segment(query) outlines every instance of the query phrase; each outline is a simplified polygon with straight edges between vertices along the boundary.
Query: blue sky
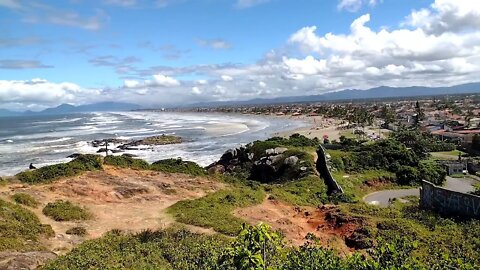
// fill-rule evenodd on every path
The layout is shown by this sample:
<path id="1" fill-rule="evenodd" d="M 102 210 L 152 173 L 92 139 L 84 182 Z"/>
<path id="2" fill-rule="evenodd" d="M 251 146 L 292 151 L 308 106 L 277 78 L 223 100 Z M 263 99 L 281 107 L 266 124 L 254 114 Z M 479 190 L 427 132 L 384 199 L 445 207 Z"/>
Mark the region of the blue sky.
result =
<path id="1" fill-rule="evenodd" d="M 76 104 L 107 100 L 131 101 L 147 106 L 186 103 L 213 100 L 228 100 L 321 93 L 348 88 L 366 88 L 381 85 L 439 85 L 473 81 L 479 58 L 474 55 L 480 48 L 478 33 L 480 26 L 480 1 L 458 0 L 252 0 L 73 0 L 66 1 L 0 0 L 0 108 L 19 109 L 40 109 L 66 102 Z"/>

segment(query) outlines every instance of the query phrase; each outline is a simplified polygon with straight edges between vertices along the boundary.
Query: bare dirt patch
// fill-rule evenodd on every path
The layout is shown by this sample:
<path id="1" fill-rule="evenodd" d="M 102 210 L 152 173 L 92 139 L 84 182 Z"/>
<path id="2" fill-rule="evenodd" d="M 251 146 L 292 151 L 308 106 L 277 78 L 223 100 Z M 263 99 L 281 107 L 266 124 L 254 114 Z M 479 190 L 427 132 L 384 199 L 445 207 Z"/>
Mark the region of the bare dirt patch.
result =
<path id="1" fill-rule="evenodd" d="M 280 202 L 280 201 L 267 199 L 261 204 L 246 208 L 236 210 L 235 215 L 244 219 L 252 224 L 257 224 L 261 222 L 269 224 L 273 228 L 282 232 L 290 243 L 294 245 L 301 245 L 306 242 L 305 237 L 309 232 L 317 236 L 323 246 L 337 249 L 346 254 L 350 253 L 352 250 L 346 246 L 345 239 L 353 234 L 353 233 L 359 226 L 358 222 L 343 217 L 336 206 L 324 206 L 320 208 L 306 207 L 297 207 Z"/>
<path id="2" fill-rule="evenodd" d="M 41 205 L 35 209 L 31 209 L 40 219 L 42 223 L 51 225 L 57 235 L 53 238 L 45 241 L 48 248 L 57 253 L 62 253 L 69 250 L 74 246 L 86 239 L 96 238 L 113 229 L 119 229 L 131 232 L 137 232 L 147 229 L 156 229 L 169 226 L 175 221 L 167 215 L 164 210 L 180 200 L 199 198 L 210 192 L 216 191 L 222 188 L 224 184 L 204 178 L 178 174 L 171 174 L 149 171 L 141 171 L 104 166 L 104 171 L 89 172 L 82 175 L 61 180 L 51 184 L 39 185 L 32 186 L 17 184 L 1 188 L 0 197 L 7 200 L 9 196 L 17 192 L 24 192 L 33 196 Z M 42 208 L 48 203 L 57 200 L 67 200 L 73 203 L 87 208 L 95 216 L 92 220 L 77 222 L 57 222 L 43 215 Z M 86 227 L 88 234 L 85 238 L 64 233 L 69 229 L 76 226 Z"/>

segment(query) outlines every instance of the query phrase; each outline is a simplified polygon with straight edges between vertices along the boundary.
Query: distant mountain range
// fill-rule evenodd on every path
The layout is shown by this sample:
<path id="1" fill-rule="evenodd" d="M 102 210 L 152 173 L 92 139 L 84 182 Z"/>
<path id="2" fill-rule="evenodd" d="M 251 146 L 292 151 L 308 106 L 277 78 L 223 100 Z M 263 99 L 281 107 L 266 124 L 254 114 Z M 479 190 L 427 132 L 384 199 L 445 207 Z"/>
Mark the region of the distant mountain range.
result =
<path id="1" fill-rule="evenodd" d="M 424 96 L 436 96 L 453 95 L 475 93 L 480 93 L 480 82 L 459 85 L 448 87 L 390 87 L 384 86 L 373 88 L 367 90 L 349 89 L 317 95 L 281 97 L 269 99 L 255 99 L 243 101 L 206 102 L 187 105 L 183 107 L 206 107 L 229 106 L 254 105 L 292 103 L 332 101 L 343 100 L 376 99 Z M 0 116 L 44 115 L 65 114 L 105 111 L 127 111 L 141 109 L 141 106 L 129 103 L 109 102 L 98 103 L 78 106 L 63 104 L 57 107 L 49 108 L 39 112 L 25 111 L 27 112 L 15 112 L 3 109 L 0 109 Z"/>
<path id="2" fill-rule="evenodd" d="M 109 102 L 104 102 L 100 103 L 97 103 L 85 105 L 75 106 L 68 104 L 63 104 L 53 108 L 49 108 L 42 111 L 36 112 L 30 111 L 20 112 L 16 112 L 3 109 L 0 109 L 0 116 L 18 116 L 41 115 L 54 115 L 65 114 L 82 113 L 89 112 L 112 111 L 125 111 L 136 110 L 141 108 L 141 106 L 134 104 L 129 103 Z"/>
<path id="3" fill-rule="evenodd" d="M 350 100 L 369 99 L 379 99 L 405 97 L 428 96 L 438 96 L 453 95 L 475 93 L 480 93 L 480 83 L 468 83 L 470 84 L 465 84 L 448 87 L 419 87 L 415 86 L 411 87 L 390 87 L 384 86 L 373 88 L 367 90 L 349 89 L 317 95 L 301 96 L 293 96 L 268 99 L 255 99 L 243 101 L 206 102 L 193 104 L 191 107 L 214 107 L 218 106 L 251 105 L 276 104 L 290 103 L 311 102 Z"/>

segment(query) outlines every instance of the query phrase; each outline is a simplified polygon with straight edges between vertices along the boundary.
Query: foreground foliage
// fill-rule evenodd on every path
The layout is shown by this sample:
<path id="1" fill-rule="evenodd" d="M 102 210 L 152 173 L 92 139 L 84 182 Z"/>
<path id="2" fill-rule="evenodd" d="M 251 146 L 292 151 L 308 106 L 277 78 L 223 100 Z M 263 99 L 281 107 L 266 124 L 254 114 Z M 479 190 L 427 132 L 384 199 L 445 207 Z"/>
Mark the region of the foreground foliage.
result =
<path id="1" fill-rule="evenodd" d="M 67 163 L 58 164 L 42 167 L 38 169 L 22 172 L 16 175 L 17 179 L 25 183 L 34 184 L 38 184 L 49 183 L 53 181 L 62 177 L 69 177 L 77 175 L 83 172 L 101 170 L 102 168 L 102 164 L 101 157 L 96 155 L 82 155 Z"/>
<path id="2" fill-rule="evenodd" d="M 35 214 L 19 205 L 0 200 L 0 251 L 19 251 L 40 249 L 41 247 L 38 241 L 42 236 L 48 237 L 54 234 L 50 226 L 41 224 L 39 220 Z"/>
<path id="3" fill-rule="evenodd" d="M 42 212 L 47 216 L 57 221 L 62 221 L 83 220 L 87 220 L 92 218 L 92 214 L 86 209 L 75 205 L 68 201 L 58 200 L 47 204 L 44 208 Z"/>
<path id="4" fill-rule="evenodd" d="M 452 258 L 446 253 L 434 250 L 432 258 L 428 259 L 417 255 L 419 248 L 419 242 L 403 237 L 396 236 L 388 240 L 380 239 L 376 247 L 364 253 L 354 253 L 349 256 L 340 256 L 332 250 L 319 247 L 314 236 L 309 236 L 310 241 L 301 247 L 291 247 L 285 246 L 281 234 L 273 231 L 266 225 L 261 224 L 257 226 L 243 226 L 236 238 L 232 240 L 216 235 L 211 236 L 195 234 L 184 230 L 145 231 L 138 234 L 124 234 L 118 231 L 111 232 L 99 239 L 87 241 L 68 254 L 60 257 L 41 269 L 204 269 L 247 270 L 268 269 L 291 270 L 301 269 L 314 270 L 385 270 L 470 269 L 478 269 L 479 265 L 474 263 L 466 262 L 461 258 Z"/>

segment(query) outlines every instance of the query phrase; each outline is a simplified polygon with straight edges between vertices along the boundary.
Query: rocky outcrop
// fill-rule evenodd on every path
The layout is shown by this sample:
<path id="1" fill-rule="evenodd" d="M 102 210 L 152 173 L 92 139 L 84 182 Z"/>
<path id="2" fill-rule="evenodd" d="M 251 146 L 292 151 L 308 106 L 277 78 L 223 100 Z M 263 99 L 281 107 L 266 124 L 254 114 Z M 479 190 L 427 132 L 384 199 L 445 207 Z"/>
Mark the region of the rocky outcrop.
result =
<path id="1" fill-rule="evenodd" d="M 33 252 L 27 252 L 23 253 L 17 252 L 0 252 L 0 269 L 8 270 L 12 270 L 25 269 L 25 270 L 36 269 L 52 259 L 56 258 L 56 254 L 52 252 L 44 251 L 37 251 Z"/>
<path id="2" fill-rule="evenodd" d="M 112 149 L 107 146 L 108 150 L 114 153 L 119 153 L 130 150 L 138 150 L 141 148 L 137 147 L 142 145 L 149 146 L 164 145 L 173 144 L 178 144 L 183 142 L 183 139 L 181 137 L 170 135 L 161 135 L 159 136 L 155 136 L 149 137 L 139 140 L 133 140 L 113 139 L 95 140 L 90 143 L 93 147 L 100 148 L 96 153 L 101 153 L 106 152 L 106 144 L 111 145 L 117 145 L 116 149 Z"/>
<path id="3" fill-rule="evenodd" d="M 251 144 L 246 147 L 242 147 L 226 151 L 219 160 L 206 168 L 210 174 L 220 174 L 227 173 L 236 174 L 241 173 L 249 179 L 267 183 L 284 180 L 292 180 L 301 178 L 313 172 L 313 168 L 310 168 L 306 162 L 291 152 L 288 152 L 288 148 L 279 147 L 267 149 L 256 157 L 251 149 Z"/>

